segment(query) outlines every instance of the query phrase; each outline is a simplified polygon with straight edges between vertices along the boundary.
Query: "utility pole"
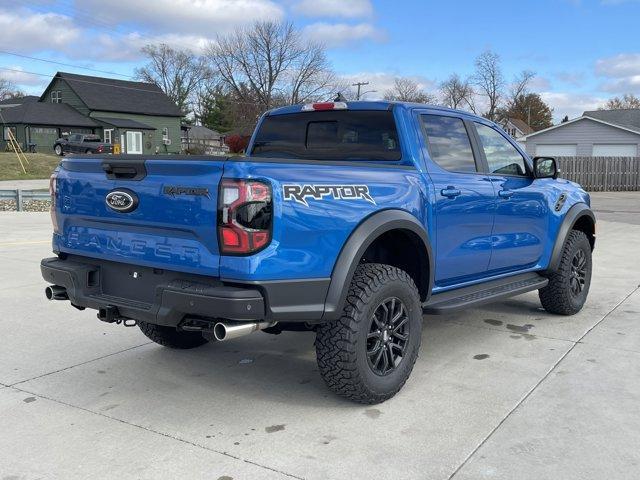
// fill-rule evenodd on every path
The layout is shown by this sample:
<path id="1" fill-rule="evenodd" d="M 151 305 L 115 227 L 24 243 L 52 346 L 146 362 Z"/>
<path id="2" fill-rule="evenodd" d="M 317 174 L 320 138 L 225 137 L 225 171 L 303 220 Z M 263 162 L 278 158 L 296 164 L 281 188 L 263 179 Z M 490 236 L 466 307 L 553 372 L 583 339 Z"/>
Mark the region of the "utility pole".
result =
<path id="1" fill-rule="evenodd" d="M 357 87 L 357 91 L 356 100 L 360 100 L 361 91 L 361 87 L 369 84 L 369 82 L 357 82 L 351 85 Z"/>

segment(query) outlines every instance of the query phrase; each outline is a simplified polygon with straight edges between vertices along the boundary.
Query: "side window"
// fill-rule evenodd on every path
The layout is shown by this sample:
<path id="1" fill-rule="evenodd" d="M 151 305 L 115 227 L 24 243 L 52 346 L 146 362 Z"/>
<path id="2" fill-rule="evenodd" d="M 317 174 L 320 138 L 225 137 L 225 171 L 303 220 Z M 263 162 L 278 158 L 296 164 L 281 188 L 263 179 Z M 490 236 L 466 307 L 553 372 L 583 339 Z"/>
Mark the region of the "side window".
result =
<path id="1" fill-rule="evenodd" d="M 527 172 L 526 163 L 524 159 L 514 146 L 497 131 L 487 126 L 477 123 L 475 124 L 488 164 L 490 173 L 512 175 L 526 176 Z"/>
<path id="2" fill-rule="evenodd" d="M 426 135 L 426 141 L 431 159 L 444 169 L 454 172 L 476 172 L 476 166 L 470 140 L 463 120 L 459 118 L 439 115 L 421 115 Z"/>

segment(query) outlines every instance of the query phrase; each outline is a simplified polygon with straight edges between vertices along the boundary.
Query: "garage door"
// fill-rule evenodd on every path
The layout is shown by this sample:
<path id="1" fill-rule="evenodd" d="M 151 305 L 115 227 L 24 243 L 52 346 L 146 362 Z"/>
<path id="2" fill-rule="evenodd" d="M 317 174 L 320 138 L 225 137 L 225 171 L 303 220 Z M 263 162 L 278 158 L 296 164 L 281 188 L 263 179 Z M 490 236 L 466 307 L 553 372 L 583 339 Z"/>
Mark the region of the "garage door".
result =
<path id="1" fill-rule="evenodd" d="M 593 156 L 611 156 L 630 157 L 634 157 L 638 156 L 638 148 L 636 144 L 593 144 Z"/>
<path id="2" fill-rule="evenodd" d="M 576 156 L 576 144 L 549 144 L 545 145 L 536 145 L 536 156 L 549 156 L 553 157 L 568 156 Z"/>
<path id="3" fill-rule="evenodd" d="M 56 128 L 42 127 L 30 127 L 30 143 L 35 144 L 37 152 L 50 153 L 53 151 L 53 146 L 58 136 L 58 132 Z"/>

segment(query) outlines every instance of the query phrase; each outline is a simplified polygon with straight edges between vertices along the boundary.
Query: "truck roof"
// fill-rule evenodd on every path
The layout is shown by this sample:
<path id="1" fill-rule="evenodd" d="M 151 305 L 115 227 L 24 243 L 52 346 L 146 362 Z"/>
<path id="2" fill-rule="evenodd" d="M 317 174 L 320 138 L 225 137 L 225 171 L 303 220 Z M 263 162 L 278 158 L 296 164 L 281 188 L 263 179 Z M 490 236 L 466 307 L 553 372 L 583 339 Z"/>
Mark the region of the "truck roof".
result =
<path id="1" fill-rule="evenodd" d="M 453 109 L 441 106 L 426 104 L 407 102 L 380 100 L 382 101 L 349 101 L 345 102 L 349 110 L 386 110 L 392 107 L 400 107 L 408 109 L 422 108 L 426 108 L 443 111 L 452 112 L 484 120 L 471 112 Z M 296 113 L 301 112 L 301 105 L 297 104 L 273 109 L 266 113 L 269 115 L 276 115 Z"/>

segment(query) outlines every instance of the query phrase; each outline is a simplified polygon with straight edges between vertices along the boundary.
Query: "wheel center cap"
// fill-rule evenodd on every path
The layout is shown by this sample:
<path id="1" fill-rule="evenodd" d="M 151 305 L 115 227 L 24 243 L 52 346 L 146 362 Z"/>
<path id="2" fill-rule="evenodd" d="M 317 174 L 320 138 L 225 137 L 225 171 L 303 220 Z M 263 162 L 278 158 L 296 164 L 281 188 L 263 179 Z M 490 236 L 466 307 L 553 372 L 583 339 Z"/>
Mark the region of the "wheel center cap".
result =
<path id="1" fill-rule="evenodd" d="M 389 339 L 389 334 L 387 330 L 384 330 L 383 333 L 382 337 L 384 342 L 387 342 Z"/>

